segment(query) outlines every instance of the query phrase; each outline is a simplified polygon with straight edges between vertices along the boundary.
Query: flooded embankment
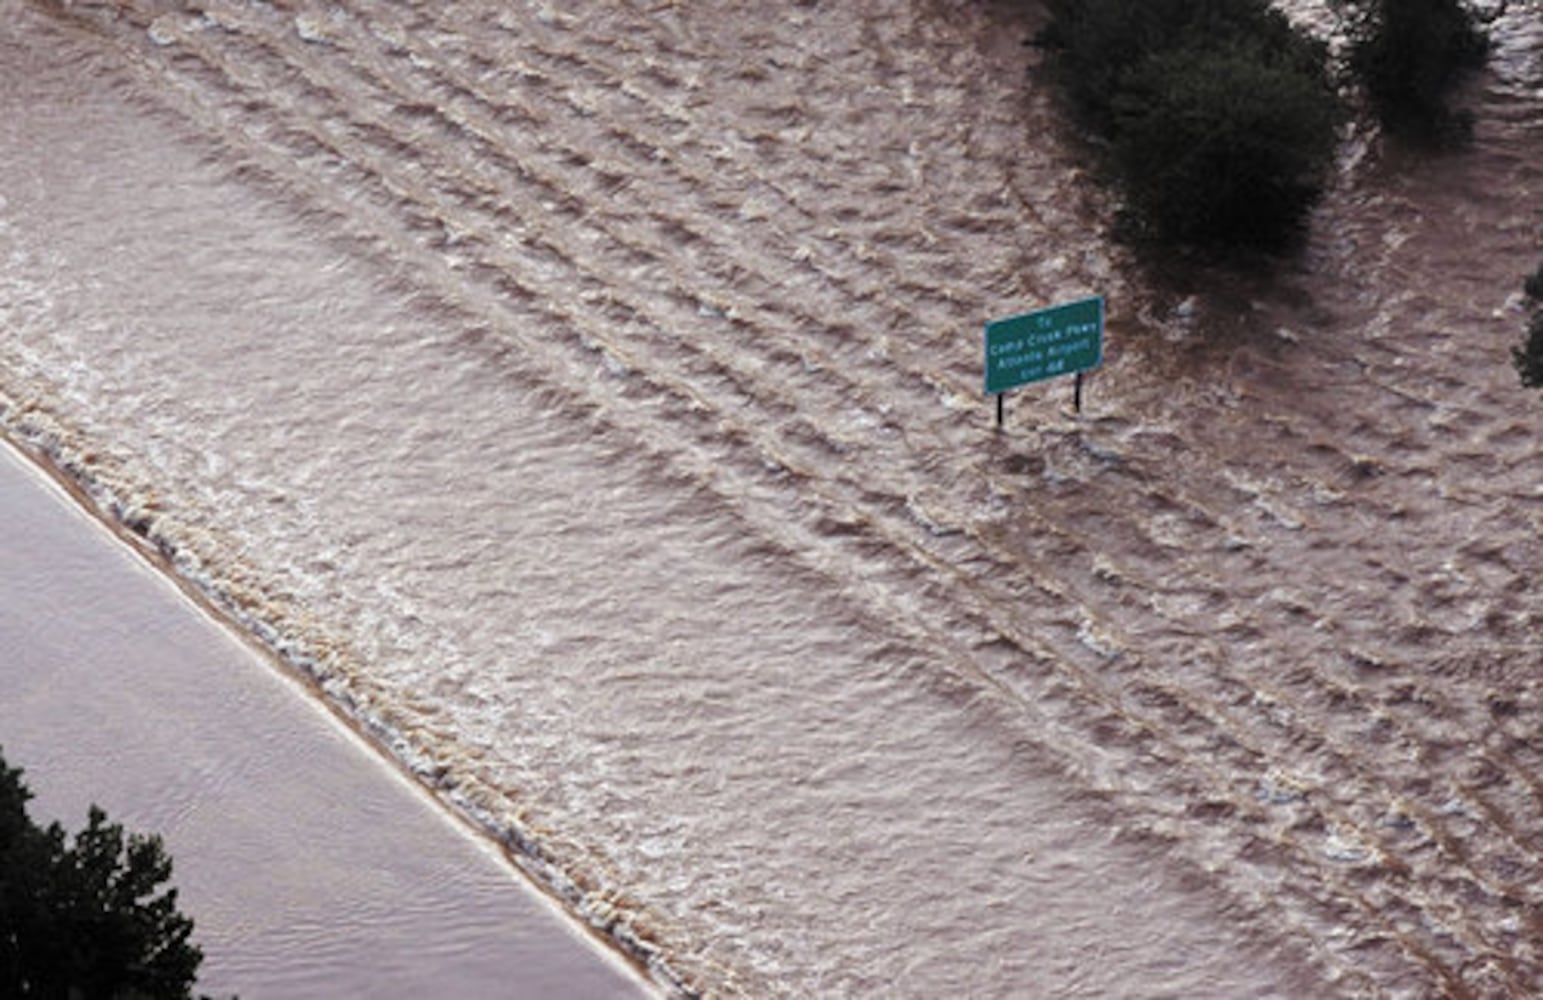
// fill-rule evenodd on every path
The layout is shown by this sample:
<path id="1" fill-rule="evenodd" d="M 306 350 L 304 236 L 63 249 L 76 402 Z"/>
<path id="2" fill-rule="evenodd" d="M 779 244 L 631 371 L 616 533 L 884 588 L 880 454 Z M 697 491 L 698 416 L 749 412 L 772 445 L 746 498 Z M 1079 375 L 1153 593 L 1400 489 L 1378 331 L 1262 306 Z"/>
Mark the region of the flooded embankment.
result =
<path id="1" fill-rule="evenodd" d="M 46 449 L 234 619 L 316 680 L 322 693 L 665 982 L 716 993 L 975 995 L 1525 994 L 1539 988 L 1543 782 L 1534 583 L 1543 495 L 1531 466 L 1540 418 L 1505 361 L 1521 325 L 1515 293 L 1543 246 L 1538 8 L 1516 3 L 1498 26 L 1495 69 L 1474 85 L 1475 147 L 1461 156 L 1416 159 L 1355 139 L 1305 255 L 1276 280 L 1149 285 L 1104 238 L 1105 209 L 1027 68 L 1022 29 L 982 7 L 923 2 L 801 6 L 455 3 L 25 5 L 7 0 L 0 44 L 0 403 L 8 432 Z M 1110 297 L 1110 349 L 1078 418 L 1053 386 L 1016 395 L 1002 434 L 978 388 L 982 320 L 1090 292 Z"/>

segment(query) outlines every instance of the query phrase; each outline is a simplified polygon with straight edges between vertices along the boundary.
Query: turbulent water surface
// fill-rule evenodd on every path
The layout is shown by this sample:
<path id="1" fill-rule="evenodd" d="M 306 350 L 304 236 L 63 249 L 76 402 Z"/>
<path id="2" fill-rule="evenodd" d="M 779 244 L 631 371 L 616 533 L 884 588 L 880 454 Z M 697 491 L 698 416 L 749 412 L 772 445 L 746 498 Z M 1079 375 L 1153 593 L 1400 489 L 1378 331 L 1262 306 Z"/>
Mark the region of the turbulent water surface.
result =
<path id="1" fill-rule="evenodd" d="M 101 503 L 297 669 L 670 989 L 767 994 L 1514 994 L 1543 990 L 1543 764 L 1535 586 L 1543 492 L 1532 464 L 1541 421 L 1506 360 L 1523 327 L 1520 279 L 1543 258 L 1543 15 L 1523 1 L 1497 21 L 1494 63 L 1464 97 L 1477 116 L 1471 151 L 1416 157 L 1357 134 L 1305 252 L 1272 279 L 1139 273 L 1105 238 L 1107 210 L 1033 74 L 1024 25 L 987 4 L 886 0 L 848 4 L 428 2 L 1 3 L 0 48 L 0 409 L 8 430 L 76 475 Z M 1002 433 L 979 389 L 982 320 L 1086 293 L 1109 296 L 1109 348 L 1079 417 L 1056 384 L 1014 395 Z"/>
<path id="2" fill-rule="evenodd" d="M 0 441 L 0 505 L 7 531 L 0 581 L 0 736 L 8 763 L 26 762 L 24 780 L 37 797 L 26 805 L 34 822 L 81 830 L 92 803 L 130 831 L 155 831 L 173 859 L 177 909 L 195 919 L 192 941 L 205 956 L 197 968 L 200 995 L 247 997 L 568 997 L 586 1000 L 635 1000 L 655 994 L 640 975 L 527 885 L 480 831 L 450 819 L 422 787 L 384 768 L 379 754 L 243 637 L 200 611 L 183 590 L 80 509 L 75 499 Z"/>

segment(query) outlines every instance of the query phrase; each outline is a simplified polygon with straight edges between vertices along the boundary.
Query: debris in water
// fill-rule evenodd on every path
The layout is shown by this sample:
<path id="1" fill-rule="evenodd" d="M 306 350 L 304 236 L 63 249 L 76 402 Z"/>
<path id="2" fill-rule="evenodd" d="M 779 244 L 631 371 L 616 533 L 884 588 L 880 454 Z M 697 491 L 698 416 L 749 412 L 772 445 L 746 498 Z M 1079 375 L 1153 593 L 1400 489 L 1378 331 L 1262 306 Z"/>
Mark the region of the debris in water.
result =
<path id="1" fill-rule="evenodd" d="M 161 47 L 172 45 L 178 40 L 180 34 L 177 27 L 175 15 L 163 15 L 154 19 L 147 29 L 147 35 L 154 44 Z"/>
<path id="2" fill-rule="evenodd" d="M 310 12 L 297 14 L 294 20 L 297 35 L 304 41 L 315 44 L 332 45 L 334 41 L 327 18 Z"/>

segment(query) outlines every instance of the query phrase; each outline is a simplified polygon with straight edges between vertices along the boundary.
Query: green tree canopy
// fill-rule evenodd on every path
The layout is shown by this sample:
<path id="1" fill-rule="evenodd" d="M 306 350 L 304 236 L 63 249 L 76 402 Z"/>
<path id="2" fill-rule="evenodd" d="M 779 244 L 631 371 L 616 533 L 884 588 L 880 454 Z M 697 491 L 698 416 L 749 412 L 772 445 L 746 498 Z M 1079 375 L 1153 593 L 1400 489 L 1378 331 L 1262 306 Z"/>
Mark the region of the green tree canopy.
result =
<path id="1" fill-rule="evenodd" d="M 1116 121 L 1111 156 L 1126 196 L 1127 209 L 1165 240 L 1277 249 L 1300 231 L 1307 209 L 1318 196 L 1321 175 L 1333 162 L 1338 109 L 1319 76 L 1305 73 L 1279 52 L 1247 41 L 1179 47 L 1150 57 L 1128 76 L 1113 105 Z"/>
<path id="2" fill-rule="evenodd" d="M 1281 249 L 1302 229 L 1332 161 L 1343 109 L 1327 72 L 1325 46 L 1298 33 L 1266 0 L 1049 0 L 1051 20 L 1037 41 L 1049 51 L 1049 65 L 1075 115 L 1099 138 L 1108 171 L 1124 195 L 1124 213 L 1134 231 L 1164 244 L 1187 244 L 1212 250 Z"/>
<path id="3" fill-rule="evenodd" d="M 1271 53 L 1272 62 L 1288 62 L 1311 75 L 1320 72 L 1323 50 L 1294 31 L 1288 20 L 1265 0 L 1049 0 L 1051 21 L 1036 41 L 1054 52 L 1056 75 L 1079 115 L 1095 128 L 1107 129 L 1115 126 L 1115 102 L 1123 90 L 1126 73 L 1138 71 L 1146 58 L 1200 43 L 1222 44 L 1249 39 L 1257 49 Z"/>
<path id="4" fill-rule="evenodd" d="M 1527 332 L 1521 345 L 1512 349 L 1512 362 L 1524 387 L 1533 388 L 1543 388 L 1543 263 L 1524 282 L 1524 292 L 1527 298 L 1529 318 Z"/>
<path id="5" fill-rule="evenodd" d="M 11 768 L 0 753 L 0 996 L 51 998 L 189 998 L 203 953 L 189 941 L 194 923 L 176 909 L 177 890 L 160 888 L 171 876 L 172 864 L 158 835 L 127 834 L 94 805 L 90 808 L 86 827 L 71 840 L 57 821 L 42 829 L 30 820 L 25 805 L 33 796 L 22 780 L 22 770 Z"/>
<path id="6" fill-rule="evenodd" d="M 1337 0 L 1346 11 L 1352 42 L 1349 65 L 1364 88 L 1373 110 L 1387 131 L 1409 138 L 1428 141 L 1447 141 L 1466 133 L 1466 121 L 1447 107 L 1448 94 L 1463 75 L 1483 65 L 1488 55 L 1489 41 L 1472 10 L 1460 0 Z"/>

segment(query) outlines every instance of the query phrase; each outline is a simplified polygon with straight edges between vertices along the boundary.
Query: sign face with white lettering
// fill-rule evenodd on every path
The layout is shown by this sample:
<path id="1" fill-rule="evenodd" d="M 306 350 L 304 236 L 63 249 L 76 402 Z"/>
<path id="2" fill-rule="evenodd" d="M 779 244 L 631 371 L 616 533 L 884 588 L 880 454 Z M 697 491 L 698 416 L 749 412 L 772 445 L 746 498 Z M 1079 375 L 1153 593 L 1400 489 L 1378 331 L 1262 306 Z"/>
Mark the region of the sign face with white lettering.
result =
<path id="1" fill-rule="evenodd" d="M 985 329 L 985 394 L 999 394 L 1017 386 L 1061 375 L 1084 371 L 1098 367 L 1102 359 L 1104 304 L 1102 297 L 1094 297 L 987 323 Z"/>

